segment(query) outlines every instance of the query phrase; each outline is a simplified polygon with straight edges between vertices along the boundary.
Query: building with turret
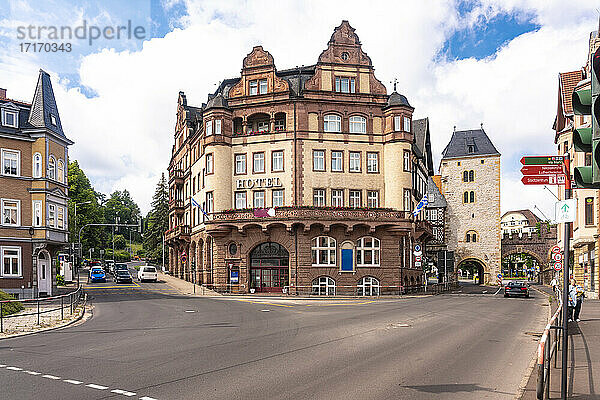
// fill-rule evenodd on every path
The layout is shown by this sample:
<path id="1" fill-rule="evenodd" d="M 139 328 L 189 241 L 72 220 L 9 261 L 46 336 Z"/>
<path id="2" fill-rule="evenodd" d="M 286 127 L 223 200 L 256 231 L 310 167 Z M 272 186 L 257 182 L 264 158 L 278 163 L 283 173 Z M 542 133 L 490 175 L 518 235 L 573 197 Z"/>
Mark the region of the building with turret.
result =
<path id="1" fill-rule="evenodd" d="M 169 246 L 170 267 L 174 275 L 200 283 L 219 291 L 312 293 L 317 295 L 398 293 L 401 287 L 421 284 L 423 276 L 422 267 L 416 266 L 412 257 L 414 245 L 429 240 L 432 232 L 423 212 L 415 218 L 410 214 L 425 192 L 431 153 L 428 137 L 420 132 L 419 153 L 414 149 L 413 108 L 405 96 L 395 91 L 388 95 L 385 86 L 376 78 L 370 57 L 363 51 L 358 36 L 346 20 L 335 30 L 315 65 L 277 71 L 273 56 L 260 46 L 255 46 L 242 62 L 241 76 L 224 80 L 200 107 L 190 106 L 183 91 L 179 93 L 173 151 L 169 167 L 170 203 L 170 227 L 165 237 Z"/>

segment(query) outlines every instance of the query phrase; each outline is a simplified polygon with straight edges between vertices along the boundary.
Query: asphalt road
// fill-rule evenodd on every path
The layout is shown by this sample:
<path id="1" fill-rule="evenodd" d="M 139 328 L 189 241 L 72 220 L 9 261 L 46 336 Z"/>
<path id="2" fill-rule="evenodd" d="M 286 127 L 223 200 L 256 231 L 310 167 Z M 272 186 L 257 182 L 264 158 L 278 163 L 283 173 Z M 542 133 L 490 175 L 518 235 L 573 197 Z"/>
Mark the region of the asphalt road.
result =
<path id="1" fill-rule="evenodd" d="M 212 399 L 512 399 L 533 356 L 537 339 L 531 332 L 541 332 L 547 311 L 539 294 L 533 291 L 531 299 L 508 299 L 490 294 L 458 294 L 415 298 L 314 301 L 246 298 L 189 298 L 173 294 L 160 282 L 117 286 L 109 282 L 89 291 L 94 306 L 93 317 L 83 324 L 56 331 L 0 341 L 0 392 L 3 398 L 22 399 Z"/>

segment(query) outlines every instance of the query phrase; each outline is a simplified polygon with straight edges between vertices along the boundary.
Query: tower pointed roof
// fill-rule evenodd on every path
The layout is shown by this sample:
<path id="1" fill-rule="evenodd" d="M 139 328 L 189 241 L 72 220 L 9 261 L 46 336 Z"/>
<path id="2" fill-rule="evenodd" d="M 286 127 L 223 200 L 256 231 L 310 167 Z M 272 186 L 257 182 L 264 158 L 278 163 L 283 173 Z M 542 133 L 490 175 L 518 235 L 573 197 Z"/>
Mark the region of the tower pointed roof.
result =
<path id="1" fill-rule="evenodd" d="M 48 73 L 40 69 L 37 84 L 32 102 L 30 115 L 28 121 L 31 125 L 37 128 L 45 128 L 51 131 L 60 137 L 66 139 L 66 136 L 63 131 L 59 113 L 54 95 L 50 77 Z"/>
<path id="2" fill-rule="evenodd" d="M 455 131 L 452 136 L 450 141 L 442 153 L 442 159 L 467 157 L 471 156 L 492 155 L 500 155 L 488 136 L 482 127 L 481 129 L 459 131 Z"/>

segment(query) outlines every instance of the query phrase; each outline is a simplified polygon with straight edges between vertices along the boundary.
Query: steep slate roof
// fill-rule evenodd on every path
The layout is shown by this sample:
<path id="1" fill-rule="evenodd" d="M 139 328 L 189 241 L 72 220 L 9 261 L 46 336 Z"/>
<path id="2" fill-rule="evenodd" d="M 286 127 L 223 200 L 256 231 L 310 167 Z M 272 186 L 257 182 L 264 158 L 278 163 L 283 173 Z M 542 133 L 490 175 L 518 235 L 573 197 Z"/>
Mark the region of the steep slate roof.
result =
<path id="1" fill-rule="evenodd" d="M 453 132 L 452 138 L 442 153 L 442 159 L 455 158 L 459 158 L 469 156 L 494 155 L 501 155 L 499 153 L 483 129 L 477 129 L 475 130 L 457 131 Z M 468 152 L 468 146 L 474 146 L 473 152 Z"/>
<path id="2" fill-rule="evenodd" d="M 529 226 L 533 226 L 537 224 L 536 223 L 541 221 L 541 219 L 530 210 L 529 209 L 525 209 L 523 210 L 517 210 L 509 211 L 507 212 L 502 215 L 501 220 L 507 215 L 513 213 L 517 213 L 521 214 L 528 220 Z"/>
<path id="3" fill-rule="evenodd" d="M 418 157 L 426 157 L 426 166 L 430 175 L 434 174 L 433 167 L 433 159 L 431 153 L 431 148 L 429 126 L 429 121 L 427 117 L 425 118 L 412 121 L 412 131 L 414 138 L 413 145 L 413 149 Z"/>
<path id="4" fill-rule="evenodd" d="M 576 71 L 572 71 L 563 73 L 559 73 L 559 86 L 561 101 L 563 115 L 568 116 L 573 115 L 572 100 L 572 94 L 574 89 L 578 82 L 583 79 L 583 72 L 580 70 Z"/>
<path id="5" fill-rule="evenodd" d="M 446 207 L 447 203 L 445 197 L 441 193 L 438 186 L 434 181 L 430 175 L 427 182 L 427 189 L 428 203 L 427 208 L 431 208 Z"/>
<path id="6" fill-rule="evenodd" d="M 226 101 L 221 93 L 218 93 L 218 94 L 210 99 L 207 103 L 205 110 L 207 110 L 213 108 L 227 108 L 228 106 Z"/>
<path id="7" fill-rule="evenodd" d="M 45 128 L 53 132 L 62 138 L 67 139 L 63 131 L 58 110 L 55 99 L 49 74 L 40 69 L 40 72 L 32 103 L 31 110 L 28 121 L 33 127 L 41 128 Z M 56 121 L 56 125 L 52 124 L 50 115 L 54 115 Z"/>

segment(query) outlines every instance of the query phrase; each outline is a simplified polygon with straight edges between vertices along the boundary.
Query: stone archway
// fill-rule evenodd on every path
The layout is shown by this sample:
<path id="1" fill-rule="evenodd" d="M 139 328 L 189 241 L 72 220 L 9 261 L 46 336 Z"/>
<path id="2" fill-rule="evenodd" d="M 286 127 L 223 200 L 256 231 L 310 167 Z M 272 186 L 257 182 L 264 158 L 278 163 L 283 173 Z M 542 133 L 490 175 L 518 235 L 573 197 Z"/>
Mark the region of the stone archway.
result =
<path id="1" fill-rule="evenodd" d="M 545 260 L 536 252 L 529 251 L 529 249 L 514 249 L 502 255 L 501 264 L 501 271 L 504 278 L 524 278 L 533 279 L 536 273 L 531 273 L 532 268 L 537 272 L 542 272 L 547 266 L 550 259 L 550 252 L 549 250 Z"/>
<path id="2" fill-rule="evenodd" d="M 481 285 L 485 283 L 485 274 L 487 270 L 484 262 L 476 258 L 466 258 L 462 260 L 457 264 L 457 271 L 459 269 L 471 271 L 473 273 L 472 276 L 477 276 L 477 279 L 475 281 L 476 284 Z"/>
<path id="3" fill-rule="evenodd" d="M 258 292 L 281 292 L 285 286 L 289 286 L 289 265 L 290 255 L 286 248 L 280 244 L 275 242 L 265 242 L 256 246 L 249 254 L 250 276 L 250 288 L 254 288 Z"/>

